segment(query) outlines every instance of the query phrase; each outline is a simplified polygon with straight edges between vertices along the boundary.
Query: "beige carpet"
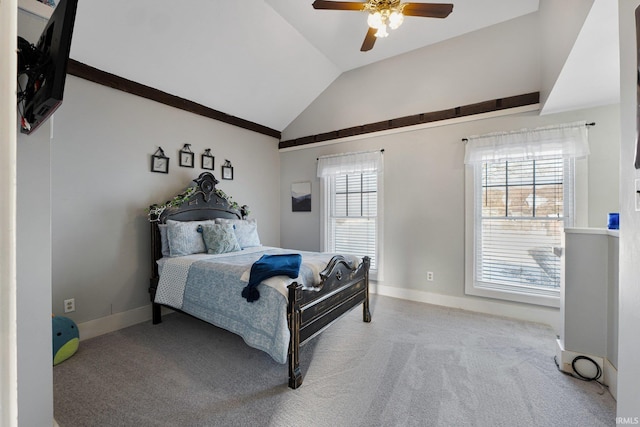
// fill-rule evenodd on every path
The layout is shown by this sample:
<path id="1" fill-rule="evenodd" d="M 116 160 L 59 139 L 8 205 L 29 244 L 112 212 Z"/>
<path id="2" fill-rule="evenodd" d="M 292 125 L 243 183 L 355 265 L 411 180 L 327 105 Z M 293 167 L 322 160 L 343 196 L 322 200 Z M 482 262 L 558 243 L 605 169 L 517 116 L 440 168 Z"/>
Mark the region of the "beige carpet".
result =
<path id="1" fill-rule="evenodd" d="M 303 348 L 301 362 L 305 379 L 301 388 L 294 390 L 287 388 L 287 366 L 277 364 L 266 354 L 249 347 L 237 336 L 182 314 L 166 315 L 162 324 L 154 326 L 149 322 L 82 342 L 76 355 L 54 368 L 54 415 L 61 427 L 82 426 L 494 426 L 615 426 L 615 403 L 609 393 L 598 394 L 602 389 L 595 383 L 576 380 L 560 373 L 554 364 L 555 334 L 546 326 L 389 298 L 372 296 L 372 324 L 362 323 L 361 309 L 356 309 Z"/>

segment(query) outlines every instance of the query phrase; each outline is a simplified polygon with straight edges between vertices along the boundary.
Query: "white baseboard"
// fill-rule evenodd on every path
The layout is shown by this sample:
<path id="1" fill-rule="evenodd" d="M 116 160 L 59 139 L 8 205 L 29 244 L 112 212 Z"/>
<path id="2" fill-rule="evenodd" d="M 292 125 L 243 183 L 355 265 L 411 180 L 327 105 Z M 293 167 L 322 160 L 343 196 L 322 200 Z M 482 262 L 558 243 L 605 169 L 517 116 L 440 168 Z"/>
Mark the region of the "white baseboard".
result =
<path id="1" fill-rule="evenodd" d="M 617 377 L 618 375 L 617 368 L 611 364 L 611 362 L 607 359 L 605 359 L 603 378 L 604 376 L 604 383 L 608 385 L 609 391 L 615 400 L 617 401 Z"/>
<path id="2" fill-rule="evenodd" d="M 454 308 L 529 321 L 549 325 L 558 333 L 560 329 L 560 313 L 558 308 L 537 306 L 528 304 L 510 303 L 486 298 L 468 297 L 459 297 L 403 288 L 382 285 L 375 283 L 370 283 L 370 289 L 371 293 L 402 299 Z"/>
<path id="3" fill-rule="evenodd" d="M 141 307 L 107 316 L 78 324 L 78 328 L 81 340 L 88 339 L 134 325 L 140 323 L 151 320 L 152 316 L 152 311 L 151 304 Z M 171 310 L 163 308 L 163 314 L 171 312 Z"/>
<path id="4" fill-rule="evenodd" d="M 606 385 L 613 398 L 617 401 L 617 370 L 607 358 L 571 351 L 565 349 L 561 340 L 557 338 L 556 343 L 557 344 L 556 353 L 557 361 L 561 370 L 571 374 L 575 374 L 572 363 L 576 356 L 586 356 L 596 362 L 602 371 L 602 376 L 599 381 Z M 579 366 L 577 362 L 576 365 L 582 375 L 587 377 L 591 377 L 595 376 L 597 371 L 591 362 L 587 361 L 584 364 Z"/>
<path id="5" fill-rule="evenodd" d="M 546 324 L 559 331 L 559 310 L 554 308 L 536 306 L 524 304 L 512 304 L 484 298 L 458 297 L 396 287 L 382 285 L 372 282 L 370 288 L 371 293 L 402 299 L 489 314 Z M 151 304 L 137 308 L 78 324 L 81 340 L 91 338 L 143 322 L 151 320 Z M 163 307 L 163 314 L 172 312 L 171 310 Z"/>
<path id="6" fill-rule="evenodd" d="M 567 350 L 565 349 L 561 340 L 557 339 L 556 341 L 557 345 L 557 351 L 556 353 L 557 361 L 562 371 L 573 374 L 575 373 L 572 364 L 573 360 L 578 356 L 584 356 L 588 357 L 597 363 L 604 376 L 605 357 L 604 357 Z M 596 376 L 597 370 L 590 361 L 586 361 L 584 365 L 578 367 L 578 362 L 576 362 L 576 369 L 578 369 L 583 376 L 588 377 Z M 601 381 L 607 384 L 602 377 Z"/>

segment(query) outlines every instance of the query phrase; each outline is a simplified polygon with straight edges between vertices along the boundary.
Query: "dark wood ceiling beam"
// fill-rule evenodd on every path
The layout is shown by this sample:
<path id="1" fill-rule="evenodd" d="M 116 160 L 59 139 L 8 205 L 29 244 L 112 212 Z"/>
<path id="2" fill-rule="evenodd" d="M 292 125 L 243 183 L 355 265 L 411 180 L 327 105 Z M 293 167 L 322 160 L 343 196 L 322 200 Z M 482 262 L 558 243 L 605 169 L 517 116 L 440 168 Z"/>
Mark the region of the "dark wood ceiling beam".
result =
<path id="1" fill-rule="evenodd" d="M 347 137 L 428 123 L 485 113 L 535 104 L 539 104 L 539 92 L 531 93 L 481 102 L 439 111 L 424 113 L 366 124 L 340 130 L 283 141 L 279 142 L 279 149 L 294 147 Z"/>
<path id="2" fill-rule="evenodd" d="M 209 108 L 197 103 L 121 77 L 98 69 L 87 65 L 70 58 L 67 68 L 67 72 L 72 75 L 109 87 L 161 103 L 176 108 L 252 131 L 279 139 L 281 138 L 281 132 L 259 124 Z"/>

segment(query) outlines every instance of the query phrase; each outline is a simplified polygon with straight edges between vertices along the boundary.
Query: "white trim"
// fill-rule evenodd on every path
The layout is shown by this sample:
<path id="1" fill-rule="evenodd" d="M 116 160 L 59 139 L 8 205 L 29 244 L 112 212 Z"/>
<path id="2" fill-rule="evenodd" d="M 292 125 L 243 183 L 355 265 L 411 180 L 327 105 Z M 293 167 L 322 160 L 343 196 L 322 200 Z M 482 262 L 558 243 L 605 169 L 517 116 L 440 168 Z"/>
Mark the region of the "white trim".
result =
<path id="1" fill-rule="evenodd" d="M 479 193 L 475 185 L 481 181 L 478 175 L 480 168 L 480 164 L 466 164 L 465 169 L 465 294 L 481 297 L 556 308 L 560 308 L 560 289 L 536 289 L 528 292 L 515 286 L 511 289 L 506 286 L 496 285 L 496 286 L 476 280 L 476 248 L 478 231 L 476 227 L 478 218 L 476 213 L 479 208 L 476 204 Z M 575 165 L 572 160 L 565 160 L 564 187 L 575 185 Z M 576 201 L 574 197 L 574 206 L 571 211 L 575 212 Z"/>
<path id="2" fill-rule="evenodd" d="M 591 358 L 595 362 L 596 362 L 604 374 L 604 368 L 605 360 L 603 357 L 567 350 L 565 349 L 561 340 L 557 338 L 556 343 L 557 346 L 556 353 L 557 362 L 561 371 L 572 374 L 576 374 L 575 373 L 572 367 L 572 361 L 578 356 L 585 356 Z M 593 372 L 582 372 L 586 376 L 591 376 L 595 375 L 595 368 Z"/>
<path id="3" fill-rule="evenodd" d="M 330 186 L 329 177 L 319 177 L 320 185 L 320 235 L 321 251 L 326 252 L 328 247 L 329 238 L 328 235 L 329 231 L 327 226 L 328 216 L 328 210 L 330 206 Z"/>
<path id="4" fill-rule="evenodd" d="M 463 123 L 491 118 L 500 117 L 540 110 L 540 104 L 532 104 L 530 105 L 502 110 L 462 117 L 414 125 L 357 135 L 320 142 L 307 144 L 279 149 L 279 152 L 285 152 L 318 147 L 376 137 L 420 130 Z"/>
<path id="5" fill-rule="evenodd" d="M 0 242 L 0 426 L 16 426 L 18 414 L 17 340 L 17 307 L 16 292 L 17 288 L 16 263 L 16 218 L 17 202 L 16 197 L 17 175 L 16 162 L 17 150 L 16 146 L 17 134 L 16 92 L 17 88 L 16 72 L 17 66 L 17 0 L 0 0 L 0 55 L 3 59 L 0 63 L 0 76 L 10 76 L 0 79 L 0 194 L 2 194 L 2 202 L 0 208 Z"/>
<path id="6" fill-rule="evenodd" d="M 559 330 L 560 312 L 556 309 L 526 305 L 495 302 L 474 298 L 453 296 L 378 284 L 373 280 L 370 285 L 370 293 L 412 301 L 460 309 L 545 324 L 551 326 L 555 330 Z M 112 332 L 140 323 L 151 320 L 151 304 L 138 308 L 78 324 L 81 340 L 89 339 L 104 334 Z M 170 309 L 163 307 L 162 315 L 174 312 Z"/>
<path id="7" fill-rule="evenodd" d="M 617 400 L 617 378 L 618 374 L 617 370 L 607 358 L 573 351 L 565 350 L 561 339 L 556 339 L 556 360 L 561 371 L 571 374 L 575 373 L 572 367 L 572 361 L 578 356 L 585 356 L 590 358 L 595 362 L 596 362 L 602 371 L 602 376 L 599 381 L 606 385 L 609 392 L 614 399 Z M 583 375 L 587 376 L 591 376 L 595 375 L 595 368 L 592 372 L 582 372 Z"/>
<path id="8" fill-rule="evenodd" d="M 152 316 L 151 304 L 141 307 L 81 323 L 77 324 L 81 340 L 85 340 L 122 329 L 133 325 L 151 320 Z M 163 307 L 163 314 L 172 312 L 172 310 Z"/>
<path id="9" fill-rule="evenodd" d="M 604 382 L 608 387 L 610 393 L 615 400 L 617 400 L 617 386 L 618 382 L 617 379 L 618 375 L 618 371 L 614 365 L 607 359 L 605 359 L 604 364 L 604 372 L 603 374 Z"/>
<path id="10" fill-rule="evenodd" d="M 618 238 L 619 236 L 619 230 L 615 230 L 604 228 L 599 228 L 574 227 L 570 228 L 565 228 L 564 231 L 567 234 L 594 234 L 607 235 Z"/>
<path id="11" fill-rule="evenodd" d="M 378 281 L 384 281 L 384 247 L 385 249 L 384 240 L 384 193 L 384 173 L 380 172 L 379 171 L 377 179 L 377 199 L 378 204 L 377 208 L 376 239 L 376 271 L 371 274 L 370 279 Z M 384 162 L 384 155 L 381 161 Z"/>
<path id="12" fill-rule="evenodd" d="M 557 334 L 560 329 L 560 313 L 558 309 L 524 304 L 510 303 L 470 297 L 460 297 L 429 292 L 384 285 L 372 282 L 370 288 L 370 292 L 380 295 L 412 301 L 466 310 L 486 314 L 511 318 L 545 324 L 551 326 Z"/>

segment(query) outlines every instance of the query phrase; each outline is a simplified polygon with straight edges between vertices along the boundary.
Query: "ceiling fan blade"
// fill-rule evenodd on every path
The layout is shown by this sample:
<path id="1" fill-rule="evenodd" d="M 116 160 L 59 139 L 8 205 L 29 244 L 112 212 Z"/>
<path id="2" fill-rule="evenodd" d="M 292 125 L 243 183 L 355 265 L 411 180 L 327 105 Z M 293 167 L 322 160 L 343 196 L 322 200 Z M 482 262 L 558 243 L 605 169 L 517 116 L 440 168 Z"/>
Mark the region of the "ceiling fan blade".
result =
<path id="1" fill-rule="evenodd" d="M 313 4 L 313 9 L 344 10 L 362 11 L 365 3 L 361 2 L 347 2 L 333 1 L 319 0 L 315 0 Z"/>
<path id="2" fill-rule="evenodd" d="M 375 43 L 376 39 L 375 34 L 377 30 L 374 28 L 369 28 L 362 45 L 360 51 L 364 52 L 368 51 L 372 49 Z"/>
<path id="3" fill-rule="evenodd" d="M 453 11 L 453 4 L 427 3 L 405 3 L 402 13 L 406 16 L 414 16 L 438 18 L 445 18 Z"/>

